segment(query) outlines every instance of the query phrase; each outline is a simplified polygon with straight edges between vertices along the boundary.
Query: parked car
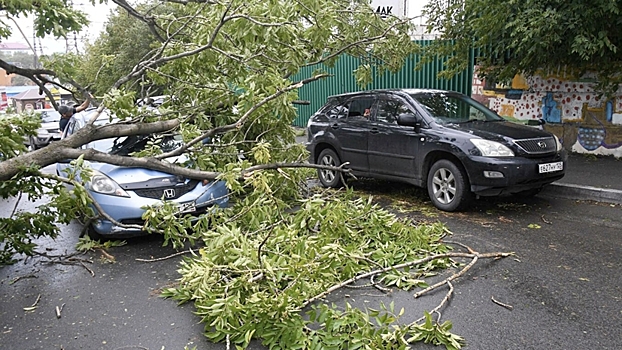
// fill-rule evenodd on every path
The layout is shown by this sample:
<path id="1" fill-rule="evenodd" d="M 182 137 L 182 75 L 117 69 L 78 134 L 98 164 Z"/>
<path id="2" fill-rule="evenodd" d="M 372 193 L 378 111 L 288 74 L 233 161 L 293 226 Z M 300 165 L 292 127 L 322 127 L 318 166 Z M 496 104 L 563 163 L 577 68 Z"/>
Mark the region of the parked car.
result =
<path id="1" fill-rule="evenodd" d="M 562 178 L 565 173 L 567 154 L 556 136 L 543 130 L 510 122 L 464 94 L 446 91 L 418 89 L 378 90 L 343 94 L 329 97 L 326 104 L 310 118 L 307 126 L 308 146 L 311 163 L 338 167 L 345 162 L 355 176 L 401 181 L 426 188 L 433 204 L 441 210 L 452 211 L 464 209 L 475 196 L 492 196 L 507 194 L 535 195 L 546 185 Z M 318 177 L 324 187 L 338 187 L 343 185 L 344 176 L 335 170 L 318 169 Z"/>
<path id="2" fill-rule="evenodd" d="M 37 135 L 28 137 L 25 138 L 25 142 L 29 149 L 30 150 L 35 150 L 46 146 L 51 142 L 60 140 L 61 136 L 61 132 L 59 128 L 60 115 L 55 109 L 45 109 L 41 110 L 36 110 L 33 112 L 40 114 L 41 120 L 41 126 L 37 131 Z"/>
<path id="3" fill-rule="evenodd" d="M 142 216 L 145 211 L 144 206 L 158 205 L 162 201 L 171 201 L 177 204 L 179 209 L 178 214 L 190 214 L 197 215 L 215 207 L 225 207 L 228 203 L 228 190 L 223 181 L 199 181 L 155 170 L 135 167 L 125 167 L 95 162 L 85 162 L 92 170 L 91 180 L 84 185 L 105 213 L 121 224 L 143 224 Z M 143 149 L 149 142 L 159 138 L 159 145 L 165 153 L 171 151 L 183 144 L 179 135 L 152 135 L 150 136 L 131 136 L 100 140 L 81 146 L 112 154 L 126 156 Z M 124 237 L 141 235 L 145 233 L 140 230 L 124 228 L 100 217 L 92 223 L 89 228 L 91 236 Z M 64 139 L 85 126 L 91 116 L 92 110 L 72 115 L 63 135 Z M 105 110 L 94 124 L 101 125 L 115 121 Z M 72 166 L 67 162 L 61 162 L 56 165 L 57 174 L 64 176 L 66 168 Z"/>

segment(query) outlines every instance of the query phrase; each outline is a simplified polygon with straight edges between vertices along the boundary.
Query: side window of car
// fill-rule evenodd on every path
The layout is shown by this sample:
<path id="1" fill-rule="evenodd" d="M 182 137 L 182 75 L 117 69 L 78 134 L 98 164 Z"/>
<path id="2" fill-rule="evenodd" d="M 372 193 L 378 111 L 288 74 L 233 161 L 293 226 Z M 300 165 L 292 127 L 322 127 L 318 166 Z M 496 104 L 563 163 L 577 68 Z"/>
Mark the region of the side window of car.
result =
<path id="1" fill-rule="evenodd" d="M 389 124 L 397 124 L 397 119 L 400 114 L 407 113 L 412 113 L 408 107 L 403 101 L 386 99 L 383 99 L 378 102 L 376 114 L 376 119 L 377 121 Z"/>
<path id="2" fill-rule="evenodd" d="M 343 118 L 348 115 L 347 114 L 347 107 L 344 106 L 336 101 L 334 101 L 334 102 L 326 106 L 325 107 L 322 111 L 319 112 L 324 113 L 325 113 L 327 117 L 332 118 Z"/>
<path id="3" fill-rule="evenodd" d="M 374 97 L 360 97 L 362 98 L 357 98 L 351 101 L 348 112 L 348 119 L 352 118 L 361 119 L 369 119 L 371 112 L 372 106 L 374 102 Z"/>

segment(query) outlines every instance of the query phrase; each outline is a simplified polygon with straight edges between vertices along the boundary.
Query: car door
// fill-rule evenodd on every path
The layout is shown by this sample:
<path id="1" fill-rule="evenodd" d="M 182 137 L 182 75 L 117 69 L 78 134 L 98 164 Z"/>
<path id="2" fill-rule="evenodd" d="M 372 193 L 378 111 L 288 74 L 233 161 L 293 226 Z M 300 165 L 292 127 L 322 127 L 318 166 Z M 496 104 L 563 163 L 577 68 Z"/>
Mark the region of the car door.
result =
<path id="1" fill-rule="evenodd" d="M 395 96 L 385 95 L 379 98 L 373 111 L 374 116 L 368 139 L 368 155 L 370 172 L 381 175 L 397 176 L 404 178 L 415 178 L 417 174 L 417 166 L 419 145 L 423 136 L 410 126 L 401 126 L 397 124 L 398 115 L 406 113 L 418 115 L 405 100 Z"/>
<path id="2" fill-rule="evenodd" d="M 368 145 L 368 136 L 370 128 L 370 123 L 369 116 L 374 100 L 373 95 L 364 95 L 355 97 L 347 101 L 344 106 L 346 111 L 345 118 L 338 118 L 336 122 L 332 125 L 333 131 L 340 144 L 341 152 L 342 162 L 349 162 L 349 168 L 362 173 L 367 173 L 369 170 L 369 165 L 367 153 Z"/>

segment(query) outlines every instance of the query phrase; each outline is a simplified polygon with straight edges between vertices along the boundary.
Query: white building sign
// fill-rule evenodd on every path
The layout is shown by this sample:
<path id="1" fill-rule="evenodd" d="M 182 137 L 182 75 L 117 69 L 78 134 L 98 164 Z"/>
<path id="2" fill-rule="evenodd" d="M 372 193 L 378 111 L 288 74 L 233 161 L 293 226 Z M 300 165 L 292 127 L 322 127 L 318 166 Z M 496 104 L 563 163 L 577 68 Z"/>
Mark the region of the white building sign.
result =
<path id="1" fill-rule="evenodd" d="M 408 0 L 371 0 L 371 7 L 376 13 L 382 17 L 391 16 L 395 16 L 401 18 L 407 17 L 407 4 Z"/>

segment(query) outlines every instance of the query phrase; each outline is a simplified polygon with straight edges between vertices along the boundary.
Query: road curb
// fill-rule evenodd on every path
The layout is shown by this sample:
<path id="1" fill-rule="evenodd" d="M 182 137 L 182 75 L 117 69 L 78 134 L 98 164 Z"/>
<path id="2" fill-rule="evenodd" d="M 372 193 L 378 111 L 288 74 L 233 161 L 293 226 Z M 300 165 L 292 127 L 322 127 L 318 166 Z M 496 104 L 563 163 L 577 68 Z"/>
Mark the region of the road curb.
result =
<path id="1" fill-rule="evenodd" d="M 594 187 L 554 182 L 544 188 L 541 194 L 548 194 L 555 197 L 582 200 L 589 200 L 617 204 L 622 204 L 622 190 L 608 189 Z"/>

